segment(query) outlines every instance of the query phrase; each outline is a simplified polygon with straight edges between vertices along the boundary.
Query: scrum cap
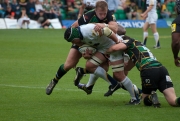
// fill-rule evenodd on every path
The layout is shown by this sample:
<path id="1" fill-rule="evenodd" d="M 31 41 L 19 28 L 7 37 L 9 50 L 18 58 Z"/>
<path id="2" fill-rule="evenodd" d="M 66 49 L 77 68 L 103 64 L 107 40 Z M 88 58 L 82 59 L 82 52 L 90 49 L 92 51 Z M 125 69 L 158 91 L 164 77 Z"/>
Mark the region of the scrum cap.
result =
<path id="1" fill-rule="evenodd" d="M 80 34 L 78 29 L 76 28 L 75 28 L 69 27 L 71 28 L 67 28 L 64 34 L 64 39 L 68 41 L 69 42 L 71 42 L 75 39 L 79 39 L 80 38 Z"/>

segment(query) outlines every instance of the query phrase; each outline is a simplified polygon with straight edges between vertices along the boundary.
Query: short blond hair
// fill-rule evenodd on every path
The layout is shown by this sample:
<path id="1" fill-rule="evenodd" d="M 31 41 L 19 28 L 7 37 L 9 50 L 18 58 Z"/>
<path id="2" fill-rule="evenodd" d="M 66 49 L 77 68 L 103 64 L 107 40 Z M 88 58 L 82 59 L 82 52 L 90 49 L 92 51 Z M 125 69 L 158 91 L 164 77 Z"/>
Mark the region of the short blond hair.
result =
<path id="1" fill-rule="evenodd" d="M 106 1 L 104 0 L 98 0 L 96 3 L 95 9 L 100 8 L 103 10 L 108 10 L 108 5 Z"/>

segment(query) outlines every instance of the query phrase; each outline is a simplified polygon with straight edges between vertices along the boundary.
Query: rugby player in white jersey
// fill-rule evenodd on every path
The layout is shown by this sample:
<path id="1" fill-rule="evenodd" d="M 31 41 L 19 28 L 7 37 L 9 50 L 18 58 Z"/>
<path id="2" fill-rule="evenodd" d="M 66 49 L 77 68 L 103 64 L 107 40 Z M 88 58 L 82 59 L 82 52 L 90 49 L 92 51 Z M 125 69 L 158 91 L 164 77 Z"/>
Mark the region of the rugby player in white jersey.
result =
<path id="1" fill-rule="evenodd" d="M 68 28 L 65 32 L 64 37 L 67 41 L 77 45 L 80 46 L 84 44 L 89 44 L 87 45 L 93 46 L 97 48 L 97 52 L 88 59 L 86 63 L 85 70 L 84 68 L 80 68 L 78 69 L 79 71 L 77 72 L 82 74 L 80 75 L 86 74 L 90 74 L 92 73 L 97 76 L 109 82 L 112 82 L 110 81 L 114 79 L 109 75 L 107 73 L 100 65 L 101 65 L 105 62 L 107 62 L 107 58 L 105 55 L 108 48 L 113 45 L 120 42 L 120 36 L 117 36 L 112 30 L 107 27 L 102 28 L 102 32 L 98 32 L 94 30 L 94 29 L 96 25 L 94 24 L 87 24 L 85 25 L 81 25 L 80 27 L 74 28 Z M 111 68 L 112 66 L 113 76 L 114 78 L 125 87 L 130 94 L 131 98 L 128 104 L 135 105 L 137 105 L 141 102 L 137 98 L 134 91 L 133 85 L 131 81 L 124 73 L 124 60 L 122 55 L 123 53 L 123 51 L 116 51 L 118 52 L 111 53 L 109 58 L 110 64 Z"/>
<path id="2" fill-rule="evenodd" d="M 158 17 L 156 8 L 157 4 L 157 0 L 146 0 L 146 2 L 147 8 L 145 12 L 141 14 L 141 16 L 144 20 L 145 18 L 145 23 L 143 27 L 143 40 L 142 44 L 146 46 L 146 44 L 148 36 L 148 28 L 150 27 L 152 31 L 155 41 L 155 43 L 154 48 L 157 49 L 161 48 L 160 45 L 159 38 L 159 34 L 157 30 L 156 24 Z"/>

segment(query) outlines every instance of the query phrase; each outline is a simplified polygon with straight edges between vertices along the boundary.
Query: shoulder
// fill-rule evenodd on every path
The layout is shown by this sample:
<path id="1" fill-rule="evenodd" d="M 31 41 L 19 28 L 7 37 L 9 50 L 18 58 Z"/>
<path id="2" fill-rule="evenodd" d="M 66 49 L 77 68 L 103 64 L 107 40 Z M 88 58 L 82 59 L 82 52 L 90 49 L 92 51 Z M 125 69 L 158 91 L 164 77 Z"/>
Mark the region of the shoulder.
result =
<path id="1" fill-rule="evenodd" d="M 180 25 L 180 15 L 178 15 L 173 21 L 172 23 L 175 23 Z"/>
<path id="2" fill-rule="evenodd" d="M 114 15 L 115 14 L 113 14 L 108 10 L 106 18 L 108 21 L 108 22 L 111 21 L 116 21 L 116 19 Z"/>

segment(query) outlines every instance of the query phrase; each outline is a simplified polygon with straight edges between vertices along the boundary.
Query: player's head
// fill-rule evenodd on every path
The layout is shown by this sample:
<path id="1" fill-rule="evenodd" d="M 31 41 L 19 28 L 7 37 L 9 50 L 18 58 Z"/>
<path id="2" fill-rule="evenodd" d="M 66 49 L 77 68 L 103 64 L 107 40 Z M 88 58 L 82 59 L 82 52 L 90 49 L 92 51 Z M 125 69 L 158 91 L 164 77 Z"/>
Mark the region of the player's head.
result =
<path id="1" fill-rule="evenodd" d="M 68 41 L 68 42 L 72 42 L 76 39 L 80 39 L 80 33 L 78 29 L 76 28 L 68 27 L 70 28 L 67 28 L 64 34 L 64 39 Z"/>
<path id="2" fill-rule="evenodd" d="M 120 23 L 116 23 L 118 24 L 118 27 L 117 34 L 121 36 L 121 35 L 125 35 L 126 34 L 126 30 L 122 25 L 121 27 Z"/>
<path id="3" fill-rule="evenodd" d="M 176 0 L 176 9 L 178 14 L 180 14 L 180 0 Z"/>
<path id="4" fill-rule="evenodd" d="M 96 3 L 95 10 L 97 17 L 101 20 L 103 20 L 107 15 L 108 9 L 108 5 L 106 1 L 104 0 L 98 0 Z"/>

